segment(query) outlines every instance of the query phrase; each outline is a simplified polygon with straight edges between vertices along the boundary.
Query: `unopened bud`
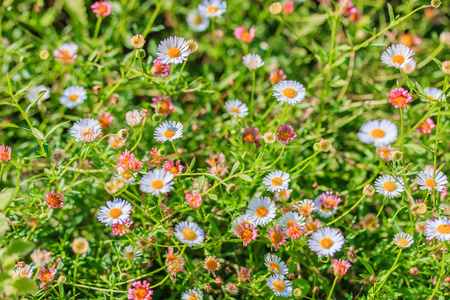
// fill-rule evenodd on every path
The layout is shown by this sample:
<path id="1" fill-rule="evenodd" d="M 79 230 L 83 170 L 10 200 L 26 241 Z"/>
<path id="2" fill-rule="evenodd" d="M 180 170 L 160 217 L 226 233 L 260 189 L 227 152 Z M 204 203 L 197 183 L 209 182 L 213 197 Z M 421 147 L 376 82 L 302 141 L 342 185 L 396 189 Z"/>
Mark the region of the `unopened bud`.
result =
<path id="1" fill-rule="evenodd" d="M 144 46 L 145 42 L 143 35 L 139 34 L 138 35 L 134 35 L 131 39 L 131 43 L 134 48 L 136 49 L 140 49 Z"/>
<path id="2" fill-rule="evenodd" d="M 166 150 L 161 148 L 161 149 L 158 150 L 158 154 L 161 156 L 165 156 L 166 154 Z"/>
<path id="3" fill-rule="evenodd" d="M 163 117 L 162 114 L 156 113 L 152 116 L 152 119 L 153 121 L 158 123 L 162 121 Z"/>
<path id="4" fill-rule="evenodd" d="M 434 8 L 438 8 L 441 4 L 442 2 L 439 0 L 432 0 L 431 3 L 431 4 Z"/>
<path id="5" fill-rule="evenodd" d="M 128 275 L 125 273 L 120 273 L 119 278 L 120 281 L 126 281 L 128 279 Z"/>
<path id="6" fill-rule="evenodd" d="M 321 151 L 320 143 L 315 143 L 313 147 L 315 151 Z"/>
<path id="7" fill-rule="evenodd" d="M 121 177 L 117 177 L 119 178 L 115 178 L 112 182 L 113 184 L 117 189 L 118 190 L 122 190 L 120 189 L 124 188 L 125 184 L 122 178 Z"/>
<path id="8" fill-rule="evenodd" d="M 301 289 L 297 288 L 296 288 L 293 293 L 295 297 L 300 297 L 302 296 L 302 292 Z"/>
<path id="9" fill-rule="evenodd" d="M 365 186 L 363 190 L 363 195 L 368 197 L 373 195 L 375 193 L 375 189 L 373 185 L 368 184 L 368 185 Z"/>
<path id="10" fill-rule="evenodd" d="M 59 277 L 57 281 L 59 284 L 64 284 L 66 281 L 66 277 L 62 275 L 60 276 Z"/>
<path id="11" fill-rule="evenodd" d="M 325 139 L 319 142 L 320 151 L 321 149 L 324 152 L 328 152 L 331 148 L 332 146 L 330 141 L 326 139 Z"/>
<path id="12" fill-rule="evenodd" d="M 191 52 L 191 53 L 195 53 L 196 52 L 198 48 L 198 44 L 195 40 L 191 39 L 187 41 L 188 46 Z"/>
<path id="13" fill-rule="evenodd" d="M 403 153 L 399 151 L 395 151 L 391 154 L 393 155 L 393 159 L 396 161 L 399 161 L 403 159 Z"/>
<path id="14" fill-rule="evenodd" d="M 107 182 L 104 187 L 107 192 L 108 193 L 112 195 L 116 193 L 117 191 L 117 189 L 115 185 L 111 182 Z"/>
<path id="15" fill-rule="evenodd" d="M 141 59 L 145 58 L 146 54 L 145 50 L 141 49 L 140 49 L 136 51 L 136 57 Z"/>
<path id="16" fill-rule="evenodd" d="M 229 194 L 232 194 L 236 189 L 236 185 L 234 184 L 228 184 L 226 188 L 226 192 Z"/>
<path id="17" fill-rule="evenodd" d="M 45 60 L 49 58 L 49 52 L 46 50 L 41 50 L 39 54 L 40 58 L 43 60 Z"/>
<path id="18" fill-rule="evenodd" d="M 150 113 L 148 109 L 142 109 L 140 113 L 141 116 L 143 117 L 147 117 L 151 114 Z"/>
<path id="19" fill-rule="evenodd" d="M 100 93 L 101 87 L 99 85 L 95 85 L 92 89 L 92 90 L 94 93 L 94 94 L 98 95 Z"/>

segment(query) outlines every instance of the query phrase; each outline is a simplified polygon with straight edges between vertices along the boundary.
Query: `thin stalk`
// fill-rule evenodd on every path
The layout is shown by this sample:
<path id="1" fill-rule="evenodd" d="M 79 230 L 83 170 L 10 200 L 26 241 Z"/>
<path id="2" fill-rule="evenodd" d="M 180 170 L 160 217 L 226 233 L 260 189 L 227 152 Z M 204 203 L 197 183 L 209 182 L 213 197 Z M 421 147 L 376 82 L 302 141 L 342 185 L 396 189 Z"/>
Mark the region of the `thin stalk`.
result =
<path id="1" fill-rule="evenodd" d="M 331 299 L 331 297 L 333 293 L 335 286 L 337 282 L 338 277 L 336 276 L 335 275 L 335 279 L 334 279 L 332 287 L 327 298 L 327 300 Z"/>
<path id="2" fill-rule="evenodd" d="M 159 1 L 154 0 L 156 7 L 154 11 L 143 33 L 144 39 L 145 39 L 148 34 L 149 33 L 154 22 L 159 12 L 164 1 L 163 0 L 159 0 Z"/>
<path id="3" fill-rule="evenodd" d="M 256 71 L 254 70 L 252 70 L 252 89 L 251 94 L 250 111 L 250 116 L 251 120 L 253 120 L 254 104 L 255 85 L 256 79 Z"/>
<path id="4" fill-rule="evenodd" d="M 180 162 L 180 159 L 175 145 L 174 144 L 173 140 L 172 142 L 171 142 L 176 156 L 178 161 Z"/>
<path id="5" fill-rule="evenodd" d="M 173 94 L 175 92 L 177 85 L 182 73 L 185 66 L 187 62 L 187 60 L 185 61 L 184 62 L 179 73 L 175 83 L 174 86 L 172 93 Z"/>
<path id="6" fill-rule="evenodd" d="M 326 226 L 328 226 L 336 222 L 345 216 L 351 211 L 355 208 L 356 208 L 359 203 L 364 200 L 365 196 L 363 195 L 352 207 L 343 214 L 341 215 L 337 218 L 327 224 Z"/>
<path id="7" fill-rule="evenodd" d="M 385 278 L 381 284 L 377 289 L 374 294 L 373 298 L 374 300 L 377 294 L 383 286 L 384 284 L 387 280 L 390 275 L 393 271 L 401 255 L 403 249 L 400 249 L 400 250 L 393 265 L 392 266 L 389 271 Z"/>
<path id="8" fill-rule="evenodd" d="M 73 291 L 73 299 L 75 299 L 76 285 L 75 287 L 76 282 L 77 268 L 78 266 L 79 254 L 76 255 L 74 270 L 73 277 L 72 289 Z"/>
<path id="9" fill-rule="evenodd" d="M 97 38 L 99 33 L 100 27 L 102 20 L 102 19 L 103 18 L 99 17 L 98 16 L 95 29 L 93 37 L 93 44 L 95 45 L 97 41 Z"/>
<path id="10" fill-rule="evenodd" d="M 445 256 L 446 242 L 444 242 L 443 245 L 442 259 L 441 264 L 441 271 L 440 271 L 438 280 L 436 285 L 434 289 L 432 294 L 429 299 L 433 299 L 434 296 L 437 292 L 441 283 L 442 277 L 444 274 Z"/>

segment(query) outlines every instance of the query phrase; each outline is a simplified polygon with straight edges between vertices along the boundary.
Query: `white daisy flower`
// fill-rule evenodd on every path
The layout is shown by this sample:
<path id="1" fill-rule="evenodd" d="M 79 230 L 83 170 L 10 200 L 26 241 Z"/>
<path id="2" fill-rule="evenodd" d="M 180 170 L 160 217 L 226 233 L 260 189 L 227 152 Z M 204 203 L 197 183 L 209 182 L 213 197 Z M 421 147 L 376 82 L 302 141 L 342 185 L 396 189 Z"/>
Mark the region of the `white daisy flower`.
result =
<path id="1" fill-rule="evenodd" d="M 203 230 L 198 224 L 194 222 L 182 221 L 175 226 L 175 235 L 182 243 L 186 243 L 189 247 L 194 247 L 192 246 L 200 245 L 203 243 L 205 235 Z"/>
<path id="2" fill-rule="evenodd" d="M 335 214 L 336 214 L 338 208 L 339 207 L 335 206 L 333 208 L 325 206 L 326 205 L 321 205 L 320 201 L 321 196 L 320 195 L 314 199 L 314 211 L 324 218 L 327 218 Z"/>
<path id="3" fill-rule="evenodd" d="M 286 265 L 277 255 L 269 253 L 268 252 L 265 256 L 265 264 L 269 271 L 275 274 L 282 275 L 287 275 L 289 271 Z"/>
<path id="4" fill-rule="evenodd" d="M 431 239 L 435 238 L 440 241 L 450 241 L 450 220 L 446 217 L 443 218 L 431 219 L 427 221 L 425 225 L 424 234 L 426 235 L 427 239 Z"/>
<path id="5" fill-rule="evenodd" d="M 255 70 L 260 67 L 264 65 L 264 62 L 263 62 L 261 57 L 257 54 L 247 54 L 242 58 L 243 62 L 244 65 L 251 70 Z"/>
<path id="6" fill-rule="evenodd" d="M 266 197 L 258 197 L 251 200 L 247 207 L 246 214 L 251 222 L 258 226 L 260 225 L 263 226 L 267 224 L 275 218 L 276 210 L 275 203 Z"/>
<path id="7" fill-rule="evenodd" d="M 225 108 L 227 112 L 231 115 L 235 117 L 243 117 L 247 115 L 248 115 L 249 111 L 247 105 L 238 100 L 230 100 L 225 103 Z"/>
<path id="8" fill-rule="evenodd" d="M 57 49 L 59 50 L 54 50 L 53 54 L 54 56 L 59 58 L 63 61 L 67 63 L 69 63 L 73 62 L 73 60 L 77 58 L 77 54 L 78 46 L 74 43 L 64 43 Z"/>
<path id="9" fill-rule="evenodd" d="M 168 193 L 173 189 L 174 181 L 173 182 L 174 176 L 171 172 L 167 172 L 163 169 L 157 169 L 157 168 L 142 176 L 140 183 L 140 189 L 142 192 L 149 193 L 155 196 L 159 196 L 160 194 L 164 194 Z"/>
<path id="10" fill-rule="evenodd" d="M 83 119 L 78 121 L 71 127 L 70 132 L 71 135 L 76 138 L 75 142 L 78 142 L 83 141 L 87 143 L 91 142 L 96 139 L 101 132 L 102 131 L 101 126 L 98 120 L 92 119 L 90 119 L 86 118 L 88 119 Z"/>
<path id="11" fill-rule="evenodd" d="M 289 104 L 293 106 L 298 103 L 302 102 L 305 98 L 306 94 L 306 91 L 302 84 L 292 80 L 285 80 L 276 84 L 273 89 L 275 98 L 282 103 L 288 102 Z"/>
<path id="12" fill-rule="evenodd" d="M 62 105 L 69 108 L 73 108 L 78 105 L 82 104 L 87 98 L 87 93 L 84 87 L 78 86 L 73 86 L 65 89 L 61 97 L 60 96 L 60 101 L 61 105 Z"/>
<path id="13" fill-rule="evenodd" d="M 365 123 L 360 127 L 358 135 L 359 140 L 365 144 L 369 144 L 373 143 L 375 147 L 383 146 L 387 146 L 391 144 L 396 141 L 398 133 L 397 125 L 394 123 L 384 119 L 385 120 L 372 120 Z"/>
<path id="14" fill-rule="evenodd" d="M 395 234 L 393 239 L 395 244 L 400 247 L 404 249 L 404 248 L 408 248 L 413 244 L 414 240 L 412 236 L 411 235 L 404 232 L 403 232 Z"/>
<path id="15" fill-rule="evenodd" d="M 445 99 L 445 95 L 443 94 L 441 89 L 428 87 L 424 89 L 426 96 L 432 100 L 444 101 Z M 426 102 L 430 100 L 426 98 L 421 98 L 421 101 Z"/>
<path id="16" fill-rule="evenodd" d="M 309 246 L 310 250 L 316 253 L 319 257 L 323 256 L 328 257 L 332 257 L 337 252 L 341 250 L 345 242 L 345 238 L 340 231 L 334 228 L 329 227 L 325 227 L 319 229 L 313 233 L 308 241 Z"/>
<path id="17" fill-rule="evenodd" d="M 42 101 L 49 98 L 50 96 L 50 89 L 46 87 L 43 85 L 37 85 L 39 86 L 32 87 L 29 91 L 27 95 L 27 99 L 31 102 L 34 103 L 32 102 L 36 101 L 37 97 L 40 92 L 44 92 L 40 97 L 38 101 L 37 100 L 37 105 L 40 105 Z"/>
<path id="18" fill-rule="evenodd" d="M 220 16 L 226 11 L 226 7 L 227 5 L 225 1 L 215 0 L 204 0 L 203 2 L 199 4 L 198 9 L 201 14 L 206 17 L 209 18 Z"/>
<path id="19" fill-rule="evenodd" d="M 132 246 L 134 245 L 130 245 L 126 247 L 121 251 L 121 254 L 125 260 L 135 260 L 141 256 L 142 256 L 141 250 L 137 247 Z"/>
<path id="20" fill-rule="evenodd" d="M 141 122 L 142 120 L 142 116 L 138 110 L 132 110 L 134 111 L 129 111 L 127 112 L 125 117 L 126 119 L 126 121 L 125 121 L 129 126 L 134 127 L 138 126 Z"/>
<path id="21" fill-rule="evenodd" d="M 415 60 L 411 58 L 410 60 L 403 65 L 402 69 L 406 74 L 410 74 L 414 72 L 416 68 L 416 64 L 417 64 Z"/>
<path id="22" fill-rule="evenodd" d="M 293 226 L 295 222 L 299 227 L 301 227 L 305 224 L 305 220 L 303 216 L 298 216 L 300 215 L 296 212 L 287 212 L 287 213 L 283 215 L 278 223 L 278 225 L 282 227 L 285 231 L 286 230 Z"/>
<path id="23" fill-rule="evenodd" d="M 187 61 L 187 57 L 191 52 L 191 51 L 187 42 L 184 38 L 178 37 L 170 37 L 160 42 L 157 49 L 157 56 L 163 64 L 179 64 L 183 62 L 183 61 Z"/>
<path id="24" fill-rule="evenodd" d="M 237 232 L 237 226 L 241 225 L 244 222 L 250 225 L 250 224 L 254 225 L 254 223 L 253 222 L 249 220 L 249 218 L 247 214 L 243 214 L 238 216 L 233 220 L 231 225 L 231 229 L 236 236 L 240 238 L 240 236 Z"/>
<path id="25" fill-rule="evenodd" d="M 433 168 L 431 168 L 421 172 L 416 176 L 416 181 L 419 186 L 421 190 L 428 190 L 431 194 L 434 188 L 435 189 L 439 192 L 443 192 L 445 189 L 445 185 L 448 184 L 447 176 L 441 171 L 437 172 L 436 175 L 436 179 L 434 175 L 435 172 Z"/>
<path id="26" fill-rule="evenodd" d="M 132 206 L 128 201 L 118 198 L 113 201 L 107 201 L 105 206 L 101 206 L 97 216 L 98 221 L 106 225 L 111 226 L 117 223 L 122 224 L 129 219 L 131 212 Z"/>
<path id="27" fill-rule="evenodd" d="M 404 190 L 404 183 L 402 178 L 397 176 L 385 175 L 378 177 L 376 181 L 375 182 L 376 191 L 380 194 L 381 194 L 389 198 L 393 198 L 399 196 Z"/>
<path id="28" fill-rule="evenodd" d="M 411 49 L 406 46 L 402 44 L 397 44 L 389 47 L 386 51 L 381 54 L 381 61 L 388 66 L 394 67 L 398 69 L 402 68 L 405 65 L 411 60 L 414 53 Z"/>
<path id="29" fill-rule="evenodd" d="M 201 32 L 207 29 L 209 25 L 210 21 L 210 19 L 201 15 L 199 11 L 200 10 L 195 9 L 191 11 L 190 11 L 187 16 L 187 22 L 188 24 L 194 31 Z"/>
<path id="30" fill-rule="evenodd" d="M 27 264 L 26 264 L 22 267 L 18 267 L 15 271 L 16 275 L 20 277 L 32 278 L 30 277 L 33 275 L 34 267 L 31 266 Z"/>
<path id="31" fill-rule="evenodd" d="M 183 126 L 180 122 L 172 121 L 165 121 L 165 122 L 157 127 L 154 132 L 154 137 L 156 141 L 163 143 L 167 141 L 173 142 L 176 139 L 183 137 Z"/>
<path id="32" fill-rule="evenodd" d="M 268 191 L 273 192 L 279 191 L 283 189 L 287 189 L 288 188 L 288 184 L 290 180 L 289 174 L 280 170 L 276 170 L 278 171 L 273 171 L 264 177 L 263 182 L 263 184 L 265 184 Z"/>
<path id="33" fill-rule="evenodd" d="M 269 276 L 266 282 L 269 288 L 273 290 L 276 296 L 278 296 L 289 297 L 292 293 L 292 289 L 293 291 L 292 285 L 290 281 L 286 279 L 286 277 L 282 275 L 273 275 Z"/>
<path id="34" fill-rule="evenodd" d="M 195 288 L 187 291 L 182 294 L 182 300 L 201 300 L 203 299 L 203 295 L 200 289 L 199 288 Z"/>

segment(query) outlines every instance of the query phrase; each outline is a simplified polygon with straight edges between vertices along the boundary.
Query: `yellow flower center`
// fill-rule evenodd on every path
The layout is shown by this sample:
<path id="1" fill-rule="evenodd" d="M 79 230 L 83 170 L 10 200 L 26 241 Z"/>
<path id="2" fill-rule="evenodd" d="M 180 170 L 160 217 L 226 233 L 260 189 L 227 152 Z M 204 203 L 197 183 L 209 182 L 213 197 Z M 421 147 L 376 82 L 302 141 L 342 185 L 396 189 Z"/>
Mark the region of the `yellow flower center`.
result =
<path id="1" fill-rule="evenodd" d="M 178 48 L 171 48 L 167 51 L 167 55 L 171 58 L 176 58 L 180 56 L 181 52 Z"/>
<path id="2" fill-rule="evenodd" d="M 271 236 L 271 242 L 274 244 L 280 244 L 283 240 L 283 238 L 281 234 L 277 233 L 273 233 Z"/>
<path id="3" fill-rule="evenodd" d="M 397 187 L 397 186 L 394 182 L 390 181 L 385 181 L 387 182 L 383 183 L 383 187 L 386 191 L 390 192 L 394 191 Z"/>
<path id="4" fill-rule="evenodd" d="M 252 236 L 253 236 L 252 231 L 251 231 L 247 229 L 246 229 L 241 232 L 241 238 L 243 241 L 247 241 L 251 240 Z"/>
<path id="5" fill-rule="evenodd" d="M 300 228 L 296 227 L 291 227 L 289 231 L 290 236 L 298 235 L 300 232 Z"/>
<path id="6" fill-rule="evenodd" d="M 6 160 L 10 158 L 8 153 L 6 152 L 0 152 L 0 160 Z"/>
<path id="7" fill-rule="evenodd" d="M 193 23 L 197 25 L 201 24 L 203 20 L 201 16 L 197 16 L 193 19 Z"/>
<path id="8" fill-rule="evenodd" d="M 267 208 L 263 206 L 256 208 L 256 215 L 261 218 L 266 216 L 268 212 Z"/>
<path id="9" fill-rule="evenodd" d="M 248 142 L 254 142 L 255 140 L 255 136 L 253 134 L 249 134 L 245 136 L 245 140 Z"/>
<path id="10" fill-rule="evenodd" d="M 289 228 L 293 226 L 295 222 L 296 221 L 290 220 L 292 221 L 288 221 L 286 224 L 286 227 Z"/>
<path id="11" fill-rule="evenodd" d="M 148 292 L 145 288 L 141 287 L 139 288 L 134 291 L 134 295 L 136 300 L 142 300 L 146 298 L 148 294 Z"/>
<path id="12" fill-rule="evenodd" d="M 386 134 L 386 133 L 383 129 L 377 128 L 375 129 L 373 129 L 371 133 L 372 138 L 381 138 L 385 136 Z"/>
<path id="13" fill-rule="evenodd" d="M 154 189 L 158 190 L 162 188 L 164 184 L 163 185 L 163 181 L 159 179 L 156 179 L 158 180 L 154 180 L 151 184 L 151 187 Z"/>
<path id="14" fill-rule="evenodd" d="M 333 246 L 334 243 L 330 238 L 326 237 L 322 239 L 319 243 L 322 248 L 324 248 L 328 249 Z"/>
<path id="15" fill-rule="evenodd" d="M 169 171 L 170 172 L 173 174 L 178 174 L 178 172 L 179 172 L 177 167 L 175 166 L 174 166 L 170 168 Z"/>
<path id="16" fill-rule="evenodd" d="M 187 240 L 188 240 L 192 241 L 196 239 L 197 235 L 193 230 L 186 228 L 188 229 L 184 229 L 182 233 L 183 237 Z"/>
<path id="17" fill-rule="evenodd" d="M 61 202 L 60 201 L 58 197 L 54 196 L 51 197 L 47 199 L 47 203 L 51 206 L 56 206 L 60 205 Z"/>
<path id="18" fill-rule="evenodd" d="M 171 138 L 175 135 L 175 131 L 171 129 L 169 129 L 164 132 L 164 137 L 169 138 Z"/>
<path id="19" fill-rule="evenodd" d="M 21 275 L 24 276 L 28 276 L 28 273 L 25 271 L 21 271 Z"/>
<path id="20" fill-rule="evenodd" d="M 219 9 L 215 6 L 212 6 L 212 5 L 207 8 L 208 13 L 213 14 L 217 12 L 218 10 Z"/>
<path id="21" fill-rule="evenodd" d="M 241 34 L 241 38 L 245 40 L 249 39 L 250 37 L 250 33 L 249 32 L 245 32 Z"/>
<path id="22" fill-rule="evenodd" d="M 283 90 L 282 92 L 283 96 L 284 96 L 288 98 L 292 98 L 296 96 L 297 94 L 296 90 L 292 88 L 288 87 L 284 89 Z"/>
<path id="23" fill-rule="evenodd" d="M 50 272 L 48 272 L 44 273 L 41 277 L 43 282 L 47 283 L 51 281 L 52 280 L 52 276 Z"/>
<path id="24" fill-rule="evenodd" d="M 134 259 L 136 256 L 134 252 L 130 251 L 126 253 L 126 257 L 129 259 Z"/>
<path id="25" fill-rule="evenodd" d="M 442 224 L 440 225 L 435 229 L 440 233 L 443 234 L 449 234 L 450 232 L 450 225 L 446 224 Z"/>
<path id="26" fill-rule="evenodd" d="M 406 247 L 408 245 L 408 241 L 405 239 L 401 239 L 397 240 L 397 243 L 402 247 Z"/>
<path id="27" fill-rule="evenodd" d="M 402 55 L 395 55 L 392 59 L 392 63 L 401 65 L 405 60 L 405 57 Z"/>
<path id="28" fill-rule="evenodd" d="M 188 299 L 189 300 L 198 300 L 198 297 L 195 295 L 190 295 Z"/>
<path id="29" fill-rule="evenodd" d="M 160 105 L 162 114 L 163 113 L 168 113 L 170 112 L 169 107 L 169 105 L 165 102 L 161 102 Z"/>
<path id="30" fill-rule="evenodd" d="M 281 268 L 278 264 L 274 262 L 270 262 L 269 267 L 271 270 L 278 274 L 279 273 L 281 272 Z"/>
<path id="31" fill-rule="evenodd" d="M 284 282 L 277 280 L 273 282 L 273 285 L 275 290 L 280 292 L 285 290 L 285 286 Z"/>
<path id="32" fill-rule="evenodd" d="M 393 104 L 400 105 L 404 105 L 406 101 L 406 98 L 402 96 L 398 96 L 393 99 Z"/>
<path id="33" fill-rule="evenodd" d="M 119 218 L 117 217 L 121 216 L 122 212 L 120 208 L 114 208 L 109 211 L 109 216 L 112 218 Z"/>
<path id="34" fill-rule="evenodd" d="M 282 132 L 279 136 L 282 141 L 285 141 L 289 139 L 290 137 L 291 139 L 291 134 L 287 132 Z"/>
<path id="35" fill-rule="evenodd" d="M 326 206 L 331 207 L 335 206 L 335 201 L 332 199 L 327 199 L 325 202 Z"/>
<path id="36" fill-rule="evenodd" d="M 283 182 L 282 178 L 278 177 L 274 177 L 271 181 L 272 185 L 275 186 L 280 186 Z"/>
<path id="37" fill-rule="evenodd" d="M 73 102 L 78 100 L 79 96 L 75 94 L 72 94 L 69 98 L 69 100 Z"/>
<path id="38" fill-rule="evenodd" d="M 238 114 L 240 113 L 240 110 L 238 108 L 234 108 L 234 107 L 229 110 L 232 112 Z"/>
<path id="39" fill-rule="evenodd" d="M 432 188 L 435 187 L 435 180 L 433 179 L 426 179 L 425 181 L 425 185 L 428 187 Z"/>
<path id="40" fill-rule="evenodd" d="M 208 270 L 213 270 L 211 271 L 217 270 L 217 266 L 218 266 L 216 261 L 213 259 L 209 259 L 206 264 L 206 266 Z"/>

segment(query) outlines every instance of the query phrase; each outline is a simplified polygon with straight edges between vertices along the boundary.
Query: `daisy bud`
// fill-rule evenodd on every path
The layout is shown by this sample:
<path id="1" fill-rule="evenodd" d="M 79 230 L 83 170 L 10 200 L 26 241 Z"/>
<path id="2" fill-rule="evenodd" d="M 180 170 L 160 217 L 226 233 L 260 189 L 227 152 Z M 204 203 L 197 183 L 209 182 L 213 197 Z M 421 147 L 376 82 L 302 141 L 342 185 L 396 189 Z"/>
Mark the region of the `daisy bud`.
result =
<path id="1" fill-rule="evenodd" d="M 330 141 L 326 139 L 325 139 L 319 142 L 320 151 L 321 149 L 324 152 L 328 152 L 331 148 L 332 146 Z"/>
<path id="2" fill-rule="evenodd" d="M 399 161 L 403 159 L 403 153 L 399 151 L 395 151 L 391 154 L 393 155 L 393 159 L 397 161 Z"/>
<path id="3" fill-rule="evenodd" d="M 264 140 L 266 144 L 270 144 L 269 145 L 274 143 L 276 139 L 276 134 L 272 132 L 268 132 L 264 134 Z"/>
<path id="4" fill-rule="evenodd" d="M 112 181 L 112 183 L 117 189 L 118 190 L 122 190 L 120 189 L 124 188 L 125 184 L 122 178 L 120 177 L 117 178 Z"/>
<path id="5" fill-rule="evenodd" d="M 62 275 L 60 275 L 57 281 L 59 285 L 60 284 L 64 284 L 66 281 L 66 277 Z"/>
<path id="6" fill-rule="evenodd" d="M 123 141 L 127 140 L 128 136 L 129 138 L 129 133 L 127 129 L 122 129 L 120 130 L 119 130 L 117 134 L 116 133 L 118 139 Z"/>
<path id="7" fill-rule="evenodd" d="M 221 286 L 224 285 L 224 282 L 221 277 L 217 276 L 216 279 L 216 281 L 217 285 Z"/>
<path id="8" fill-rule="evenodd" d="M 280 14 L 282 10 L 282 6 L 280 2 L 276 2 L 272 3 L 269 7 L 270 14 L 271 13 L 275 15 Z"/>
<path id="9" fill-rule="evenodd" d="M 117 189 L 115 185 L 111 182 L 107 182 L 104 187 L 107 192 L 108 193 L 112 195 L 116 193 L 117 191 Z"/>
<path id="10" fill-rule="evenodd" d="M 142 117 L 148 117 L 150 114 L 149 110 L 147 109 L 142 109 L 140 113 Z"/>
<path id="11" fill-rule="evenodd" d="M 139 51 L 136 51 L 136 57 L 142 59 L 144 59 L 146 55 L 146 54 L 145 50 L 141 49 L 137 50 Z"/>
<path id="12" fill-rule="evenodd" d="M 375 275 L 371 275 L 370 277 L 370 281 L 369 279 L 370 283 L 372 283 L 373 285 L 373 282 L 374 284 L 377 278 Z"/>
<path id="13" fill-rule="evenodd" d="M 211 292 L 212 288 L 213 287 L 209 284 L 206 284 L 204 288 L 205 291 L 209 293 Z"/>
<path id="14" fill-rule="evenodd" d="M 145 42 L 143 35 L 139 34 L 138 35 L 134 35 L 131 39 L 131 43 L 134 48 L 136 49 L 140 49 L 144 46 Z"/>
<path id="15" fill-rule="evenodd" d="M 441 32 L 439 40 L 440 38 L 441 43 L 446 44 L 448 47 L 450 44 L 450 32 Z"/>
<path id="16" fill-rule="evenodd" d="M 119 280 L 122 281 L 126 281 L 128 279 L 128 275 L 125 273 L 121 273 L 119 276 Z"/>
<path id="17" fill-rule="evenodd" d="M 431 3 L 431 4 L 434 8 L 438 8 L 441 4 L 442 2 L 439 0 L 432 0 Z"/>
<path id="18" fill-rule="evenodd" d="M 450 75 L 450 62 L 449 60 L 447 61 L 443 61 L 442 64 L 442 69 L 444 74 Z"/>
<path id="19" fill-rule="evenodd" d="M 416 210 L 418 214 L 424 215 L 427 211 L 427 205 L 424 203 L 418 203 L 417 206 L 418 206 Z"/>
<path id="20" fill-rule="evenodd" d="M 165 156 L 166 154 L 166 150 L 164 149 L 160 149 L 159 148 L 158 153 L 160 156 Z"/>
<path id="21" fill-rule="evenodd" d="M 227 266 L 225 269 L 225 271 L 227 274 L 231 274 L 232 272 L 232 270 Z"/>
<path id="22" fill-rule="evenodd" d="M 92 90 L 94 93 L 94 94 L 98 95 L 100 93 L 101 87 L 99 85 L 95 85 L 92 89 Z"/>
<path id="23" fill-rule="evenodd" d="M 313 147 L 315 151 L 321 151 L 320 143 L 315 143 Z"/>
<path id="24" fill-rule="evenodd" d="M 234 184 L 228 184 L 226 188 L 226 192 L 229 194 L 232 194 L 236 189 L 236 185 Z"/>
<path id="25" fill-rule="evenodd" d="M 368 197 L 372 196 L 375 192 L 375 187 L 372 185 L 369 184 L 365 186 L 363 190 L 363 195 Z"/>
<path id="26" fill-rule="evenodd" d="M 45 60 L 49 58 L 49 52 L 46 50 L 41 50 L 39 54 L 40 58 L 43 60 Z"/>
<path id="27" fill-rule="evenodd" d="M 302 295 L 302 293 L 301 289 L 297 288 L 296 288 L 293 293 L 294 296 L 297 297 L 301 297 Z"/>
<path id="28" fill-rule="evenodd" d="M 191 39 L 187 41 L 188 46 L 191 52 L 191 53 L 195 53 L 198 49 L 198 44 L 195 40 Z"/>
<path id="29" fill-rule="evenodd" d="M 74 239 L 72 245 L 72 249 L 75 254 L 81 255 L 86 253 L 89 249 L 89 243 L 86 239 L 82 237 L 79 237 Z"/>
<path id="30" fill-rule="evenodd" d="M 158 123 L 161 122 L 163 117 L 162 114 L 156 113 L 152 116 L 152 119 L 153 121 Z"/>
<path id="31" fill-rule="evenodd" d="M 317 293 L 319 291 L 319 287 L 315 286 L 313 289 L 313 293 Z"/>
<path id="32" fill-rule="evenodd" d="M 111 104 L 116 104 L 118 100 L 119 95 L 114 93 L 110 98 L 109 101 Z"/>

